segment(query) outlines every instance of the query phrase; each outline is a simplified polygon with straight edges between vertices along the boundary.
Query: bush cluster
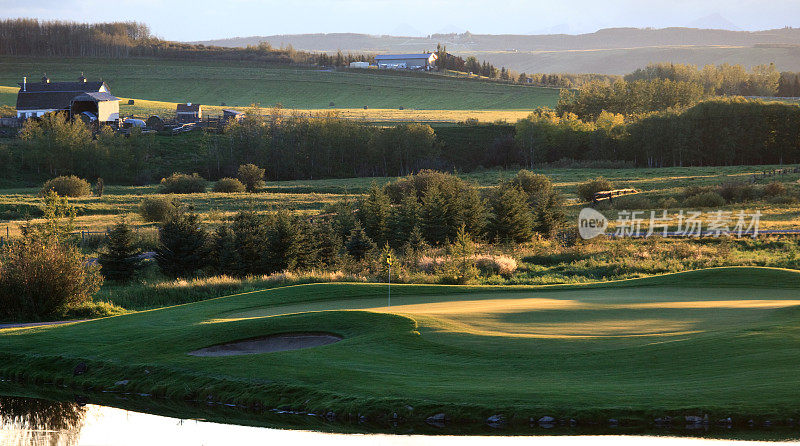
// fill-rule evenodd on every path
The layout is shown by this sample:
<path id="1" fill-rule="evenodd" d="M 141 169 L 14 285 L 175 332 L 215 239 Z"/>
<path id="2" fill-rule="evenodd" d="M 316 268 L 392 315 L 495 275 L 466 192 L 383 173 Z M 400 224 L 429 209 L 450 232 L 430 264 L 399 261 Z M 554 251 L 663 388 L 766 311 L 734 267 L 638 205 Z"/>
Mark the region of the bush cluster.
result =
<path id="1" fill-rule="evenodd" d="M 169 197 L 153 196 L 143 199 L 140 204 L 138 211 L 143 220 L 147 222 L 163 222 L 170 216 L 176 213 L 180 206 L 177 200 Z"/>
<path id="2" fill-rule="evenodd" d="M 160 181 L 159 192 L 165 194 L 181 194 L 202 193 L 206 191 L 207 185 L 207 181 L 196 173 L 190 175 L 179 173 L 173 173 L 171 176 L 164 178 Z"/>
<path id="3" fill-rule="evenodd" d="M 216 182 L 212 188 L 213 192 L 222 193 L 238 193 L 245 192 L 246 188 L 244 184 L 240 180 L 233 178 L 222 178 Z"/>
<path id="4" fill-rule="evenodd" d="M 614 186 L 611 181 L 602 177 L 598 177 L 584 182 L 578 185 L 576 191 L 577 194 L 580 199 L 586 202 L 592 202 L 595 193 L 603 191 L 613 190 Z"/>
<path id="5" fill-rule="evenodd" d="M 89 183 L 85 180 L 73 175 L 67 176 L 60 176 L 49 180 L 45 182 L 40 192 L 40 196 L 44 196 L 48 193 L 52 191 L 63 197 L 81 197 L 91 195 L 92 189 Z"/>

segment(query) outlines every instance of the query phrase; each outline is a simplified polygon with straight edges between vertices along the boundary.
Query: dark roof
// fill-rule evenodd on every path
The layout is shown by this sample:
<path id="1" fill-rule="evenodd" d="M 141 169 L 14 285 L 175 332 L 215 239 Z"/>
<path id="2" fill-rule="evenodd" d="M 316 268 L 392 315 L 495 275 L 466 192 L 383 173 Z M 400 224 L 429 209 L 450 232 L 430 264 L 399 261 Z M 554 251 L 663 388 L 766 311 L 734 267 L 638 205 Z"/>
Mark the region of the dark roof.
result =
<path id="1" fill-rule="evenodd" d="M 114 96 L 109 93 L 103 92 L 87 92 L 74 97 L 71 101 L 93 101 L 97 102 L 110 101 L 119 101 L 120 99 Z"/>
<path id="2" fill-rule="evenodd" d="M 199 112 L 201 108 L 201 104 L 177 104 L 177 112 Z"/>
<path id="3" fill-rule="evenodd" d="M 66 110 L 70 108 L 70 103 L 75 97 L 84 93 L 98 93 L 103 86 L 108 91 L 108 86 L 103 82 L 62 82 L 44 83 L 39 82 L 25 84 L 25 91 L 22 90 L 23 84 L 19 84 L 20 88 L 17 99 L 16 110 L 32 110 L 47 109 Z"/>
<path id="4" fill-rule="evenodd" d="M 29 82 L 25 84 L 26 92 L 63 92 L 67 91 L 76 92 L 98 92 L 105 84 L 106 90 L 109 90 L 107 85 L 101 81 L 95 82 L 53 82 L 49 83 L 37 82 Z M 18 83 L 19 87 L 23 89 L 23 83 Z"/>
<path id="5" fill-rule="evenodd" d="M 436 53 L 428 53 L 424 54 L 407 54 L 385 55 L 376 55 L 374 60 L 381 60 L 386 59 L 390 60 L 401 59 L 428 59 L 431 55 Z"/>

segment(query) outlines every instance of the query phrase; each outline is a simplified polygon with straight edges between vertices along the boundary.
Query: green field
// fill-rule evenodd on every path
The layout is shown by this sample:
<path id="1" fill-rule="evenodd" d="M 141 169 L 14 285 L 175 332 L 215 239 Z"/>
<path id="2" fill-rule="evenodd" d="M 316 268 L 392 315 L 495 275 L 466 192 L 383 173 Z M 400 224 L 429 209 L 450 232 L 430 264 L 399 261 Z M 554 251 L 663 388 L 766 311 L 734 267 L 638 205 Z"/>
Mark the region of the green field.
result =
<path id="1" fill-rule="evenodd" d="M 519 420 L 548 415 L 594 419 L 709 414 L 713 417 L 784 419 L 797 416 L 800 311 L 800 272 L 759 268 L 722 268 L 628 281 L 569 287 L 495 287 L 395 286 L 391 309 L 386 309 L 386 285 L 369 284 L 332 284 L 285 287 L 64 326 L 0 330 L 0 376 L 24 376 L 32 381 L 150 393 L 172 397 L 288 407 L 321 413 L 328 410 L 384 416 L 392 411 L 417 420 L 443 410 L 449 417 L 479 420 L 496 413 Z M 244 356 L 208 358 L 188 356 L 187 352 L 210 345 L 284 332 L 329 332 L 344 336 L 340 343 L 302 350 Z M 73 377 L 71 369 L 80 360 L 89 365 L 87 374 Z M 130 380 L 123 390 L 116 381 Z"/>
<path id="2" fill-rule="evenodd" d="M 120 97 L 170 102 L 190 102 L 217 106 L 221 105 L 245 107 L 255 103 L 266 107 L 279 104 L 292 109 L 361 109 L 365 107 L 381 109 L 488 110 L 531 110 L 540 106 L 555 106 L 559 93 L 557 89 L 518 86 L 431 75 L 392 73 L 371 73 L 268 66 L 245 62 L 208 61 L 202 62 L 143 59 L 110 60 L 94 59 L 47 59 L 0 57 L 0 85 L 14 87 L 27 75 L 29 82 L 37 82 L 45 72 L 53 81 L 74 80 L 83 72 L 91 80 L 102 78 L 108 83 L 113 94 Z M 7 89 L 0 91 L 0 104 L 14 105 L 14 93 Z"/>

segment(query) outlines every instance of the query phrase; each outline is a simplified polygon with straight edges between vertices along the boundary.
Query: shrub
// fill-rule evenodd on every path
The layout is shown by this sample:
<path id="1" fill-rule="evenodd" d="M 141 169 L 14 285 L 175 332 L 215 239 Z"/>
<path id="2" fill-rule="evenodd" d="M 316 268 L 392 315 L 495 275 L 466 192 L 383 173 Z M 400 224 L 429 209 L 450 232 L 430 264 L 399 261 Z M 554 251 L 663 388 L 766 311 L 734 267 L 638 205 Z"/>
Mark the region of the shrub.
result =
<path id="1" fill-rule="evenodd" d="M 719 187 L 718 193 L 728 202 L 744 202 L 752 200 L 756 198 L 756 191 L 754 186 L 748 183 L 726 183 Z"/>
<path id="2" fill-rule="evenodd" d="M 683 189 L 681 194 L 681 198 L 685 199 L 693 196 L 702 194 L 708 192 L 713 192 L 712 188 L 707 186 L 688 186 Z"/>
<path id="3" fill-rule="evenodd" d="M 767 201 L 771 204 L 784 205 L 791 204 L 795 204 L 799 202 L 798 197 L 787 193 L 782 195 L 772 196 L 767 197 Z"/>
<path id="4" fill-rule="evenodd" d="M 99 290 L 102 280 L 98 266 L 86 264 L 83 256 L 75 246 L 63 243 L 54 238 L 45 238 L 35 236 L 7 243 L 0 252 L 0 315 L 5 317 L 42 318 L 63 315 L 69 308 L 90 302 L 92 294 Z"/>
<path id="5" fill-rule="evenodd" d="M 684 206 L 697 208 L 708 207 L 720 207 L 726 205 L 726 200 L 719 194 L 715 192 L 706 192 L 688 197 L 684 201 Z"/>
<path id="6" fill-rule="evenodd" d="M 238 193 L 245 192 L 246 188 L 244 184 L 240 180 L 233 178 L 222 178 L 215 183 L 212 190 L 219 193 Z"/>
<path id="7" fill-rule="evenodd" d="M 779 182 L 773 182 L 768 184 L 764 188 L 764 195 L 768 197 L 775 197 L 780 196 L 786 194 L 787 189 L 786 189 L 785 185 Z"/>
<path id="8" fill-rule="evenodd" d="M 421 256 L 417 263 L 417 267 L 419 270 L 429 274 L 433 274 L 445 264 L 445 258 L 439 257 Z"/>
<path id="9" fill-rule="evenodd" d="M 659 208 L 666 209 L 672 209 L 677 207 L 678 205 L 678 200 L 673 197 L 666 197 L 668 198 L 663 198 L 659 200 L 658 205 Z"/>
<path id="10" fill-rule="evenodd" d="M 517 264 L 516 260 L 508 256 L 503 255 L 499 256 L 485 255 L 477 255 L 474 262 L 483 275 L 500 275 L 505 277 L 509 277 L 517 270 Z"/>
<path id="11" fill-rule="evenodd" d="M 178 202 L 172 198 L 166 197 L 153 196 L 143 199 L 139 206 L 139 213 L 145 222 L 163 222 L 177 211 L 179 207 Z"/>
<path id="12" fill-rule="evenodd" d="M 520 170 L 514 178 L 510 181 L 511 185 L 517 186 L 526 193 L 532 206 L 536 207 L 540 203 L 546 200 L 548 196 L 554 193 L 552 181 L 546 176 L 539 174 L 535 174 L 527 170 Z"/>
<path id="13" fill-rule="evenodd" d="M 239 180 L 245 187 L 248 192 L 255 192 L 256 190 L 264 185 L 264 180 L 265 170 L 253 164 L 247 164 L 239 166 L 237 177 Z"/>
<path id="14" fill-rule="evenodd" d="M 88 182 L 74 175 L 69 176 L 61 176 L 48 180 L 43 186 L 40 192 L 40 196 L 43 196 L 52 191 L 63 197 L 79 197 L 91 195 L 91 187 Z"/>
<path id="15" fill-rule="evenodd" d="M 602 177 L 597 177 L 597 178 L 589 180 L 578 185 L 576 191 L 578 196 L 584 201 L 590 202 L 593 201 L 594 194 L 597 192 L 611 190 L 614 188 L 613 184 L 608 180 Z"/>
<path id="16" fill-rule="evenodd" d="M 648 209 L 652 207 L 652 203 L 650 199 L 642 195 L 635 194 L 637 195 L 629 195 L 618 197 L 613 199 L 613 207 L 616 209 Z"/>
<path id="17" fill-rule="evenodd" d="M 173 173 L 170 177 L 162 178 L 159 189 L 159 193 L 185 194 L 194 193 L 202 193 L 206 191 L 207 181 L 196 173 L 190 175 L 178 173 Z"/>

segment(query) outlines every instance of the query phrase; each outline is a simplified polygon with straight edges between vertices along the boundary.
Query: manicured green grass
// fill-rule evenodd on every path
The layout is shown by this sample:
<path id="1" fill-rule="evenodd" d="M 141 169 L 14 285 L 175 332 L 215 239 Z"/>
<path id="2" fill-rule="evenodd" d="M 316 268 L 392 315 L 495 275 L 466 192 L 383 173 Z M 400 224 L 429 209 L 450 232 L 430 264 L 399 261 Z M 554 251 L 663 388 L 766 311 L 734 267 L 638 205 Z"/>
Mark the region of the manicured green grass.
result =
<path id="1" fill-rule="evenodd" d="M 283 405 L 306 410 L 380 414 L 396 412 L 419 419 L 441 410 L 451 416 L 478 419 L 497 412 L 519 420 L 546 415 L 591 418 L 692 414 L 779 419 L 797 415 L 800 381 L 796 372 L 800 354 L 800 272 L 753 268 L 725 268 L 589 286 L 533 287 L 394 286 L 391 310 L 385 308 L 386 286 L 374 284 L 332 284 L 285 287 L 65 326 L 0 331 L 1 374 L 110 390 L 118 380 L 131 380 L 124 389 L 177 397 Z M 274 333 L 320 331 L 341 334 L 343 342 L 305 350 L 236 357 L 204 358 L 189 356 L 187 352 L 210 345 Z M 73 379 L 71 369 L 80 360 L 87 361 L 89 372 Z"/>
<path id="2" fill-rule="evenodd" d="M 116 96 L 170 102 L 190 102 L 217 106 L 224 102 L 228 106 L 248 106 L 253 103 L 269 106 L 277 104 L 296 109 L 328 109 L 333 101 L 334 108 L 353 109 L 359 108 L 398 109 L 485 110 L 531 110 L 539 106 L 555 106 L 558 98 L 558 89 L 518 86 L 429 75 L 411 75 L 290 68 L 243 62 L 207 61 L 203 62 L 148 59 L 105 60 L 101 59 L 58 59 L 1 57 L 0 62 L 0 85 L 13 87 L 27 75 L 30 82 L 36 82 L 44 72 L 54 81 L 76 79 L 82 70 L 91 80 L 103 78 Z M 7 93 L 1 92 L 3 102 L 8 102 Z M 125 113 L 125 104 L 120 111 Z"/>

